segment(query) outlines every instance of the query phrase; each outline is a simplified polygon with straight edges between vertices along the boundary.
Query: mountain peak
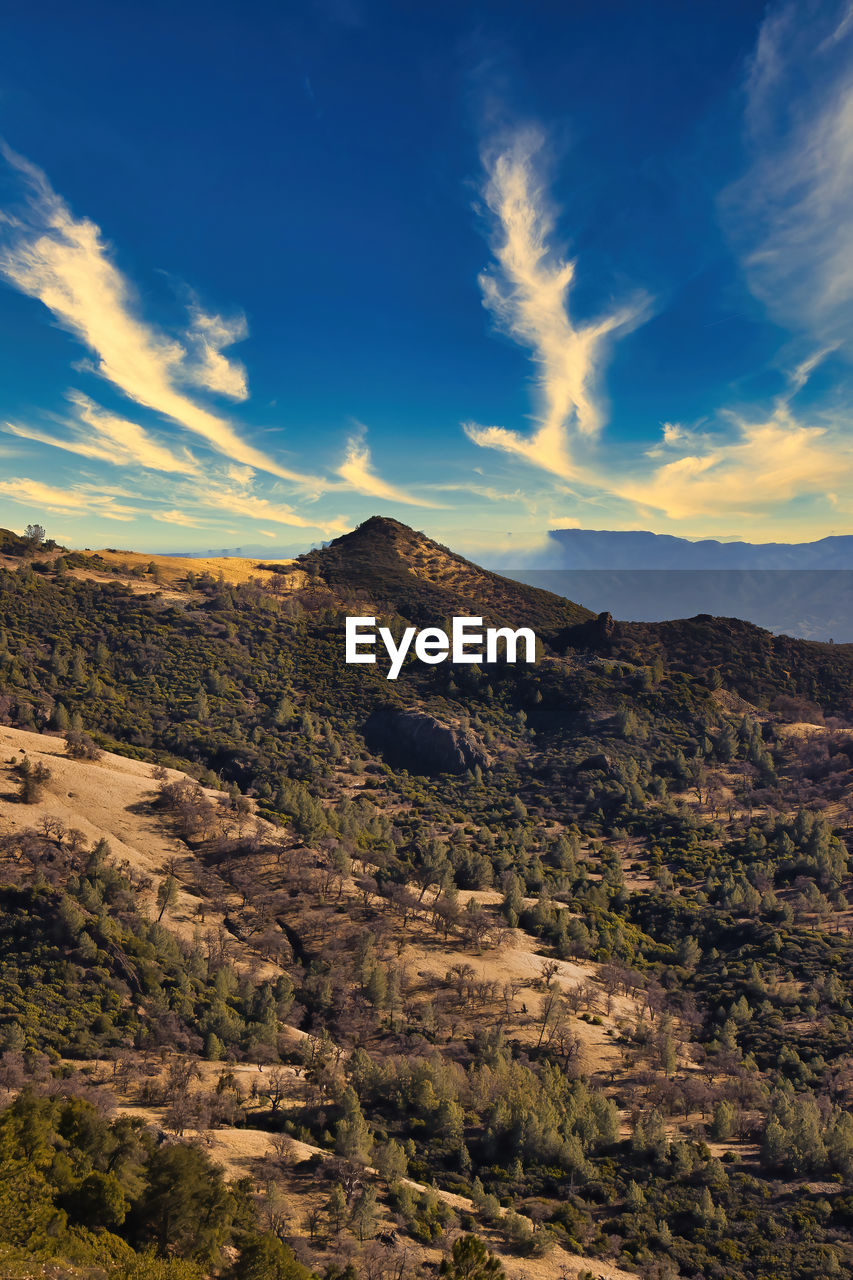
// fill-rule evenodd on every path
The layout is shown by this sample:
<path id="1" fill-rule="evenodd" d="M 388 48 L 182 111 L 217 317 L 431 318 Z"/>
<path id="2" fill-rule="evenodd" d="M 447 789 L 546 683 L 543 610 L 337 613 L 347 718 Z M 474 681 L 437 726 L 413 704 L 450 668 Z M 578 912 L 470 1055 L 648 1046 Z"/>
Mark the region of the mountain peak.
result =
<path id="1" fill-rule="evenodd" d="M 439 544 L 435 542 L 426 535 L 391 517 L 373 515 L 350 531 L 333 540 L 329 545 L 335 547 L 351 548 L 369 545 L 394 546 L 402 552 L 412 553 L 418 550 L 431 547 L 439 548 Z"/>
<path id="2" fill-rule="evenodd" d="M 588 610 L 555 594 L 502 577 L 477 565 L 397 520 L 374 515 L 350 532 L 299 558 L 298 564 L 346 602 L 372 607 L 373 611 L 397 613 L 419 625 L 439 625 L 450 616 L 482 616 L 490 623 L 531 627 L 546 638 L 593 616 Z"/>

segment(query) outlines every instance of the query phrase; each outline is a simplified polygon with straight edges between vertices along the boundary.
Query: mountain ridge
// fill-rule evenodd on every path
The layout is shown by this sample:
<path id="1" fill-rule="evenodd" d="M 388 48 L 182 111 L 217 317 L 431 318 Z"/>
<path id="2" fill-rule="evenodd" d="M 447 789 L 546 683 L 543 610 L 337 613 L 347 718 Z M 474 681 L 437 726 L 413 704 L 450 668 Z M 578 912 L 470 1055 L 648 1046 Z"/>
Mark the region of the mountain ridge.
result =
<path id="1" fill-rule="evenodd" d="M 723 542 L 712 538 L 690 539 L 642 530 L 618 531 L 614 530 L 559 529 L 549 531 L 548 537 L 560 550 L 564 558 L 563 567 L 574 569 L 636 570 L 649 569 L 853 569 L 853 535 L 832 535 L 807 543 L 752 543 L 742 540 Z"/>

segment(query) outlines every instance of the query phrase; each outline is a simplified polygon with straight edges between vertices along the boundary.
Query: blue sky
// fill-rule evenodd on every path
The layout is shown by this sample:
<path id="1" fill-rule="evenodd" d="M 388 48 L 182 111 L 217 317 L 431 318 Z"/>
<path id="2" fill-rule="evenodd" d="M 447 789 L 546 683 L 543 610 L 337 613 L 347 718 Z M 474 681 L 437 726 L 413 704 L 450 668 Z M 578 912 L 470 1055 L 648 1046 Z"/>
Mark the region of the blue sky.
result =
<path id="1" fill-rule="evenodd" d="M 573 526 L 794 541 L 853 531 L 853 381 L 853 11 L 848 3 L 502 3 L 387 3 L 347 0 L 294 4 L 33 4 L 5 17 L 0 63 L 0 524 L 18 529 L 35 518 L 68 544 L 166 549 L 311 545 L 378 511 L 494 562 L 536 552 L 549 528 Z"/>

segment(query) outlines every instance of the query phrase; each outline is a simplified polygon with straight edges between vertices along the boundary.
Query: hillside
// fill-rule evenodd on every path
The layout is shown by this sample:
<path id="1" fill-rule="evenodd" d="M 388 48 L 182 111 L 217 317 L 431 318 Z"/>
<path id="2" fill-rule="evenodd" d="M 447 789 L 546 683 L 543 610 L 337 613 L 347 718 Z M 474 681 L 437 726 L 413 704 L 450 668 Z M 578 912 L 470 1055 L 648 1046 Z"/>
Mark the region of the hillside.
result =
<path id="1" fill-rule="evenodd" d="M 636 629 L 490 575 L 392 521 L 371 522 L 295 565 L 243 567 L 227 575 L 181 565 L 157 582 L 158 559 L 125 553 L 14 555 L 0 573 L 0 1079 L 0 1267 L 6 1275 L 116 1275 L 137 1280 L 362 1280 L 433 1280 L 458 1250 L 489 1250 L 510 1280 L 588 1276 L 749 1280 L 851 1271 L 853 873 L 847 843 L 853 807 L 853 736 L 846 647 L 780 641 L 747 624 L 705 617 Z M 447 610 L 540 627 L 548 645 L 535 667 L 406 666 L 397 682 L 342 662 L 343 618 L 355 600 L 390 620 L 443 622 Z M 399 756 L 367 729 L 377 710 L 398 727 L 412 711 L 470 752 L 467 765 Z M 16 1190 L 27 1169 L 29 1209 Z"/>
<path id="2" fill-rule="evenodd" d="M 203 859 L 188 855 L 186 842 L 176 837 L 166 814 L 158 807 L 158 795 L 166 785 L 193 786 L 192 780 L 174 771 L 152 777 L 152 768 L 108 753 L 93 761 L 68 759 L 63 739 L 0 727 L 0 749 L 9 762 L 23 758 L 49 766 L 52 775 L 38 802 L 24 806 L 0 795 L 0 848 L 7 859 L 10 848 L 27 846 L 41 835 L 42 851 L 55 866 L 70 840 L 80 848 L 108 841 L 111 861 L 126 874 L 135 888 L 137 908 L 155 917 L 158 913 L 156 886 L 171 874 L 180 887 L 168 906 L 164 928 L 191 948 L 202 919 L 207 937 L 226 931 L 223 959 L 250 980 L 278 981 L 288 968 L 272 959 L 270 939 L 233 927 L 245 910 L 238 893 L 200 879 Z M 201 1111 L 201 1098 L 222 1079 L 223 1067 L 199 1056 L 194 1108 L 185 1120 L 184 1135 L 196 1135 L 232 1179 L 255 1174 L 280 1160 L 280 1137 L 269 1123 L 269 1096 L 275 1078 L 284 1084 L 275 1106 L 296 1110 L 305 1088 L 298 1064 L 277 1070 L 257 1051 L 246 1060 L 229 1065 L 235 1089 L 244 1100 L 239 1125 Z M 90 1082 L 108 1086 L 121 1114 L 161 1126 L 171 1124 L 167 1077 L 155 1085 L 131 1067 L 132 1056 L 124 1050 L 125 1067 L 119 1080 L 98 1066 L 98 1039 L 105 1016 L 97 1010 L 96 993 L 79 980 L 75 1008 L 69 1005 L 67 1029 L 61 1016 L 50 1029 L 31 1022 L 27 1033 L 34 1045 L 59 1031 L 68 1035 L 72 1061 Z M 518 929 L 496 946 L 473 959 L 479 982 L 491 982 L 496 971 L 511 978 L 535 1008 L 543 999 L 542 972 L 546 962 L 533 938 Z M 431 948 L 429 930 L 419 926 L 400 952 L 400 963 L 441 985 L 448 966 L 465 966 L 469 952 Z M 588 1065 L 604 1065 L 618 1056 L 607 1038 L 632 1004 L 620 998 L 603 1028 L 587 1027 L 582 1053 Z M 132 949 L 114 941 L 111 954 L 87 958 L 109 968 L 110 986 L 132 984 L 136 963 Z M 578 1274 L 570 1252 L 558 1248 L 546 1265 L 509 1265 L 508 1276 L 555 1276 L 559 1267 Z M 561 980 L 578 988 L 595 977 L 594 965 L 563 962 L 558 969 Z M 294 1138 L 288 1147 L 292 1156 L 333 1160 L 333 1152 Z M 6 1017 L 15 1006 L 15 995 L 7 986 L 8 949 L 3 948 L 0 975 Z M 290 1057 L 299 1064 L 305 1034 L 284 1023 Z M 136 1037 L 159 1034 L 156 1021 L 137 1009 Z M 252 819 L 252 839 L 278 840 L 280 833 Z M 289 1194 L 297 1209 L 304 1207 L 305 1191 L 294 1178 Z M 358 892 L 354 879 L 346 876 L 340 884 L 348 898 Z M 608 1266 L 593 1273 L 617 1280 L 626 1274 Z M 458 1207 L 471 1202 L 448 1192 L 445 1202 Z M 426 1195 L 427 1187 L 408 1179 L 409 1188 Z M 10 902 L 0 889 L 0 902 L 9 919 Z M 110 1021 L 120 1025 L 114 1004 Z"/>
<path id="3" fill-rule="evenodd" d="M 378 611 L 392 610 L 420 625 L 437 624 L 449 616 L 481 615 L 490 623 L 531 627 L 547 640 L 559 630 L 593 616 L 589 610 L 546 591 L 518 583 L 485 570 L 395 520 L 374 517 L 326 546 L 298 558 L 297 562 L 312 577 L 329 586 L 340 600 L 371 602 Z"/>
<path id="4" fill-rule="evenodd" d="M 815 704 L 828 714 L 850 715 L 853 708 L 853 646 L 802 640 L 772 633 L 736 618 L 716 618 L 704 613 L 692 618 L 656 623 L 615 622 L 611 619 L 566 630 L 557 641 L 568 649 L 587 648 L 606 656 L 644 664 L 660 659 L 668 670 L 699 675 L 714 685 L 718 682 L 749 700 L 765 706 L 784 698 Z"/>

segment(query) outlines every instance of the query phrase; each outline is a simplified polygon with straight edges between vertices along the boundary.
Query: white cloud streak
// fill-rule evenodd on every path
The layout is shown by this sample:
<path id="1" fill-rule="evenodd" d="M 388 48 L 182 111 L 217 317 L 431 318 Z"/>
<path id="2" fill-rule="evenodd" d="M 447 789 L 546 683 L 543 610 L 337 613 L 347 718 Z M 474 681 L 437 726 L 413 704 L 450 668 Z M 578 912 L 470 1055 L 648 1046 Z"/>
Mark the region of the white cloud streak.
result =
<path id="1" fill-rule="evenodd" d="M 190 308 L 191 328 L 188 336 L 195 350 L 196 359 L 189 367 L 190 381 L 206 390 L 219 393 L 238 401 L 247 400 L 249 393 L 245 367 L 240 363 L 229 359 L 221 353 L 224 349 L 248 337 L 248 328 L 245 317 L 241 315 L 229 319 L 205 312 L 198 303 L 193 303 Z"/>
<path id="2" fill-rule="evenodd" d="M 780 511 L 796 500 L 817 498 L 832 494 L 835 506 L 853 508 L 853 443 L 844 414 L 796 411 L 791 403 L 832 348 L 816 352 L 796 365 L 788 373 L 787 386 L 765 415 L 757 416 L 725 409 L 720 415 L 726 429 L 713 431 L 693 431 L 679 424 L 663 423 L 660 443 L 644 455 L 658 463 L 650 474 L 610 483 L 610 491 L 643 507 L 662 512 L 675 521 L 694 516 L 714 517 L 725 514 L 747 520 Z"/>
<path id="3" fill-rule="evenodd" d="M 746 86 L 746 130 L 752 160 L 746 174 L 724 194 L 721 203 L 723 218 L 739 254 L 750 290 L 767 308 L 772 318 L 795 332 L 824 343 L 843 343 L 849 356 L 853 351 L 853 36 L 853 11 L 848 4 L 806 5 L 795 0 L 772 9 L 763 21 Z"/>
<path id="4" fill-rule="evenodd" d="M 194 475 L 202 473 L 198 463 L 185 448 L 174 452 L 154 439 L 139 425 L 121 416 L 108 412 L 82 393 L 70 391 L 69 398 L 77 416 L 62 423 L 69 433 L 64 437 L 25 424 L 6 422 L 3 427 L 5 431 L 20 438 L 52 446 L 84 457 L 118 466 L 140 466 L 161 472 Z"/>
<path id="5" fill-rule="evenodd" d="M 441 505 L 415 495 L 408 491 L 393 485 L 381 479 L 373 470 L 370 452 L 366 442 L 366 428 L 359 423 L 356 430 L 350 437 L 347 443 L 345 458 L 337 473 L 352 488 L 358 493 L 388 501 L 423 507 L 435 508 Z"/>
<path id="6" fill-rule="evenodd" d="M 169 498 L 176 499 L 175 508 L 193 518 L 196 511 L 216 511 L 256 521 L 299 528 L 316 529 L 324 533 L 343 532 L 350 526 L 343 518 L 304 517 L 290 505 L 258 494 L 252 470 L 231 465 L 210 473 L 202 480 L 193 478 L 176 486 Z"/>
<path id="7" fill-rule="evenodd" d="M 91 220 L 76 218 L 39 169 L 4 147 L 5 160 L 20 173 L 29 195 L 25 217 L 3 216 L 0 272 L 18 289 L 42 302 L 62 326 L 70 331 L 95 355 L 97 372 L 135 403 L 157 413 L 205 440 L 210 447 L 230 458 L 277 477 L 317 489 L 323 482 L 288 469 L 244 440 L 226 418 L 202 406 L 180 389 L 182 383 L 190 382 L 240 398 L 245 393 L 245 380 L 221 355 L 221 348 L 236 340 L 242 330 L 197 310 L 195 328 L 189 337 L 196 347 L 195 359 L 181 343 L 165 335 L 140 318 L 130 285 L 113 261 L 99 229 Z"/>
<path id="8" fill-rule="evenodd" d="M 0 494 L 18 504 L 63 515 L 93 515 L 112 520 L 129 522 L 142 513 L 139 507 L 116 502 L 114 494 L 83 487 L 59 488 L 28 477 L 16 477 L 0 481 Z"/>
<path id="9" fill-rule="evenodd" d="M 845 488 L 848 494 L 853 476 L 853 442 L 841 431 L 829 425 L 809 425 L 798 420 L 786 406 L 780 405 L 766 419 L 755 422 L 731 415 L 735 436 L 724 441 L 712 436 L 682 437 L 679 443 L 688 445 L 690 451 L 658 466 L 649 477 L 610 482 L 611 491 L 646 508 L 654 508 L 675 521 L 695 516 L 713 517 L 725 514 L 750 519 L 761 513 L 769 514 L 798 498 L 822 496 Z"/>
<path id="10" fill-rule="evenodd" d="M 350 526 L 346 520 L 335 518 L 327 521 L 321 518 L 309 519 L 300 515 L 288 504 L 277 503 L 261 497 L 253 492 L 244 492 L 224 487 L 220 489 L 197 490 L 193 499 L 202 506 L 219 509 L 233 515 L 300 528 L 319 529 L 328 532 L 346 532 Z"/>
<path id="11" fill-rule="evenodd" d="M 206 522 L 193 518 L 185 512 L 176 509 L 172 510 L 158 511 L 152 512 L 152 516 L 156 521 L 175 525 L 188 528 L 197 528 L 204 527 Z"/>
<path id="12" fill-rule="evenodd" d="M 544 140 L 537 131 L 520 131 L 509 145 L 484 156 L 488 176 L 484 196 L 494 220 L 494 268 L 483 272 L 479 278 L 484 304 L 502 330 L 531 352 L 536 365 L 540 400 L 536 431 L 528 435 L 502 427 L 463 423 L 467 435 L 478 445 L 505 450 L 564 478 L 575 474 L 572 441 L 597 435 L 603 422 L 597 389 L 600 371 L 608 346 L 617 332 L 624 332 L 639 323 L 647 300 L 637 298 L 592 322 L 575 323 L 569 305 L 577 263 L 561 259 L 551 246 L 555 220 L 536 167 Z"/>
<path id="13" fill-rule="evenodd" d="M 133 467 L 138 487 L 144 489 L 138 468 L 178 477 L 165 509 L 146 512 L 157 520 L 194 527 L 198 508 L 276 524 L 338 533 L 347 526 L 341 518 L 306 518 L 285 503 L 257 493 L 258 473 L 293 483 L 308 500 L 344 488 L 393 502 L 422 506 L 437 505 L 382 480 L 373 469 L 363 430 L 351 440 L 337 480 L 301 474 L 245 441 L 227 417 L 206 407 L 186 391 L 191 386 L 241 402 L 249 396 L 245 367 L 223 353 L 248 335 L 243 315 L 226 318 L 209 312 L 192 296 L 189 305 L 190 320 L 178 341 L 142 319 L 133 289 L 117 266 L 99 228 L 89 220 L 75 217 L 38 168 L 3 147 L 4 158 L 20 175 L 27 199 L 20 215 L 0 214 L 0 274 L 22 292 L 40 300 L 60 325 L 80 340 L 95 359 L 85 365 L 119 390 L 129 401 L 168 420 L 180 433 L 189 432 L 230 461 L 225 469 L 203 465 L 185 446 L 164 442 L 124 414 L 111 412 L 78 391 L 68 392 L 73 414 L 51 418 L 50 429 L 15 420 L 2 427 L 10 435 L 118 467 Z M 80 506 L 79 494 L 66 508 L 57 505 L 57 491 L 44 492 L 46 509 L 76 511 Z"/>

